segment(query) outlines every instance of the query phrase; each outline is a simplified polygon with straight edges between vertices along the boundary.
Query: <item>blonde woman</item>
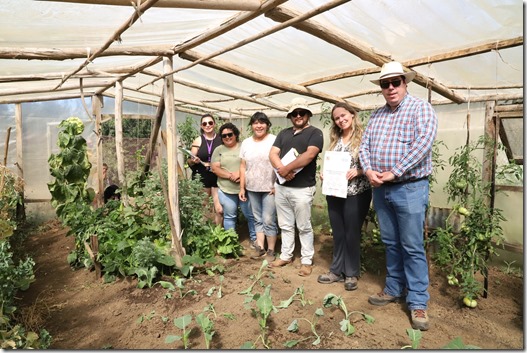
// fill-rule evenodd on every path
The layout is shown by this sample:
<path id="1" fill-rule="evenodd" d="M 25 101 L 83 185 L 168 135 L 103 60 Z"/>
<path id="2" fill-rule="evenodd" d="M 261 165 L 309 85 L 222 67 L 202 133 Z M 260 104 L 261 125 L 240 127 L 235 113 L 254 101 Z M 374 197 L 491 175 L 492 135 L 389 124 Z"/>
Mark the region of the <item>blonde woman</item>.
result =
<path id="1" fill-rule="evenodd" d="M 332 126 L 330 130 L 330 143 L 329 150 L 351 153 L 351 163 L 346 175 L 348 181 L 347 198 L 326 196 L 329 217 L 333 235 L 333 257 L 329 272 L 318 277 L 318 282 L 326 284 L 344 281 L 345 290 L 357 290 L 357 284 L 360 273 L 360 253 L 361 231 L 362 226 L 369 209 L 372 196 L 371 186 L 363 172 L 359 160 L 359 148 L 361 141 L 363 129 L 358 118 L 356 111 L 348 104 L 339 102 L 332 108 Z"/>

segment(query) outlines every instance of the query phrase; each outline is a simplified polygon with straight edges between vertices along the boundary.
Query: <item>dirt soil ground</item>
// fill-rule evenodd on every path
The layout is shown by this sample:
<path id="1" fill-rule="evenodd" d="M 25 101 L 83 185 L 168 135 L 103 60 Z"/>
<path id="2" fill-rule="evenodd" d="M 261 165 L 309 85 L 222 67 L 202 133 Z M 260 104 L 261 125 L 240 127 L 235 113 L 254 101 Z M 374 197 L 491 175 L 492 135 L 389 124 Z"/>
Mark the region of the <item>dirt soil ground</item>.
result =
<path id="1" fill-rule="evenodd" d="M 179 292 L 173 292 L 172 298 L 167 297 L 168 290 L 157 285 L 149 289 L 139 289 L 134 279 L 123 279 L 107 284 L 96 278 L 95 272 L 84 269 L 73 271 L 65 259 L 74 245 L 74 238 L 65 236 L 66 231 L 58 221 L 50 221 L 26 239 L 26 252 L 36 260 L 36 280 L 26 292 L 20 293 L 19 309 L 30 328 L 46 328 L 53 338 L 50 349 L 183 349 L 183 342 L 164 343 L 168 335 L 181 335 L 182 331 L 174 326 L 174 319 L 191 313 L 193 319 L 190 326 L 189 349 L 205 349 L 204 335 L 193 318 L 208 306 L 213 307 L 216 315 L 211 314 L 215 330 L 211 343 L 211 349 L 238 349 L 247 341 L 255 342 L 258 349 L 265 348 L 257 338 L 260 334 L 258 319 L 251 315 L 250 307 L 255 307 L 255 302 L 244 304 L 246 296 L 239 294 L 253 283 L 262 262 L 253 260 L 247 256 L 226 261 L 221 297 L 218 297 L 219 275 L 199 274 L 186 281 L 183 293 L 194 289 L 198 294 L 188 294 L 181 298 Z M 313 274 L 307 278 L 298 276 L 299 256 L 292 264 L 277 270 L 265 271 L 261 279 L 252 289 L 252 293 L 263 293 L 264 286 L 271 284 L 272 303 L 276 305 L 292 296 L 297 288 L 303 288 L 306 300 L 312 302 L 303 306 L 297 299 L 288 307 L 272 313 L 268 319 L 270 348 L 283 349 L 286 341 L 307 339 L 298 344 L 294 349 L 399 349 L 412 343 L 405 331 L 411 327 L 405 304 L 392 304 L 382 307 L 376 307 L 367 303 L 368 296 L 383 289 L 384 272 L 362 274 L 357 291 L 345 291 L 341 282 L 328 285 L 316 283 L 317 276 L 327 271 L 331 260 L 332 238 L 328 235 L 317 235 Z M 523 278 L 506 273 L 500 268 L 490 268 L 488 298 L 480 298 L 475 309 L 464 307 L 459 296 L 459 289 L 448 285 L 444 275 L 431 265 L 429 316 L 431 321 L 431 330 L 422 333 L 419 349 L 439 349 L 458 337 L 465 343 L 485 349 L 524 349 L 523 310 L 524 305 Z M 316 309 L 322 307 L 323 299 L 329 292 L 342 297 L 349 313 L 359 311 L 372 316 L 376 321 L 369 325 L 360 314 L 350 314 L 356 332 L 348 337 L 341 332 L 339 323 L 344 317 L 343 311 L 335 307 L 323 308 L 325 314 L 316 321 L 315 330 L 322 337 L 319 345 L 312 346 L 314 340 L 308 320 L 312 321 Z M 299 319 L 298 333 L 289 332 L 287 328 L 294 319 Z M 242 243 L 248 250 L 248 241 L 242 237 Z M 384 268 L 384 259 L 381 255 L 378 260 Z M 209 296 L 212 286 L 217 289 Z"/>

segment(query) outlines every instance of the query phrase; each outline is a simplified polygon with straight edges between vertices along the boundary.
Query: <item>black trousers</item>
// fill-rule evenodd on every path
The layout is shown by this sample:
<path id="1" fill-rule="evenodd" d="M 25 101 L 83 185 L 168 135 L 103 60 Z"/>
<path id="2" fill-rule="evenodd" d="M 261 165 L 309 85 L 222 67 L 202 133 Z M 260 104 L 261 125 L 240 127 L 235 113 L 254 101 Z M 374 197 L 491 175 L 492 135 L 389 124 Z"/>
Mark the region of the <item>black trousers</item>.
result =
<path id="1" fill-rule="evenodd" d="M 369 209 L 372 197 L 372 191 L 370 189 L 362 193 L 344 198 L 326 196 L 329 218 L 332 229 L 333 237 L 333 259 L 329 270 L 336 275 L 342 274 L 346 277 L 360 277 L 360 255 L 361 229 Z"/>

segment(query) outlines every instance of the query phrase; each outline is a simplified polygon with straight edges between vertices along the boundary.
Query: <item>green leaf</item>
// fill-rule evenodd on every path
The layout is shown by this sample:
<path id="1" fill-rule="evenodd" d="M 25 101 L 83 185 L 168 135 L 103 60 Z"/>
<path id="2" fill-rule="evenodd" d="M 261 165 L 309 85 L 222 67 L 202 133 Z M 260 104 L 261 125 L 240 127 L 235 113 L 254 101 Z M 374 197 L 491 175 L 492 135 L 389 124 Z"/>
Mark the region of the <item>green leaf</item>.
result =
<path id="1" fill-rule="evenodd" d="M 187 315 L 174 319 L 174 325 L 179 328 L 182 329 L 189 325 L 192 319 L 192 316 L 190 315 Z"/>
<path id="2" fill-rule="evenodd" d="M 297 345 L 300 341 L 298 340 L 290 340 L 292 341 L 288 341 L 284 343 L 284 346 L 288 348 L 291 348 Z"/>
<path id="3" fill-rule="evenodd" d="M 182 336 L 174 335 L 170 335 L 165 338 L 165 343 L 172 343 L 176 341 L 180 341 L 182 338 Z"/>
<path id="4" fill-rule="evenodd" d="M 287 330 L 290 332 L 297 332 L 298 330 L 298 320 L 296 319 L 294 319 L 288 327 Z"/>

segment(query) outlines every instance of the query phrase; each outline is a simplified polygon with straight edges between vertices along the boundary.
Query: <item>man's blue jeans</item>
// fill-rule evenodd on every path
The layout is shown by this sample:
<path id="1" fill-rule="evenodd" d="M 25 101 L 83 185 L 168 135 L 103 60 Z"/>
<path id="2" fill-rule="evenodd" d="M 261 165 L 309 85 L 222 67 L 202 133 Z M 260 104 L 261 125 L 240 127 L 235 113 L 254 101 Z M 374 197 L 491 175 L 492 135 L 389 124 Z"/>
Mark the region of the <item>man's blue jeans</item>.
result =
<path id="1" fill-rule="evenodd" d="M 409 310 L 422 309 L 427 309 L 427 304 L 430 298 L 428 290 L 429 281 L 428 266 L 424 246 L 424 232 L 425 212 L 428 205 L 429 193 L 429 182 L 426 178 L 418 181 L 392 184 L 388 183 L 373 189 L 373 200 L 379 223 L 382 241 L 385 245 L 387 273 L 384 292 L 390 295 L 400 297 L 407 288 L 407 304 Z"/>
<path id="2" fill-rule="evenodd" d="M 218 189 L 218 193 L 219 201 L 223 208 L 224 229 L 235 229 L 236 225 L 238 210 L 239 205 L 242 211 L 242 212 L 247 220 L 250 240 L 256 241 L 256 234 L 255 230 L 254 219 L 249 200 L 245 201 L 246 202 L 240 200 L 238 194 L 231 194 L 225 193 L 220 189 Z"/>

